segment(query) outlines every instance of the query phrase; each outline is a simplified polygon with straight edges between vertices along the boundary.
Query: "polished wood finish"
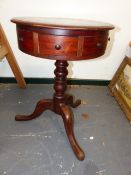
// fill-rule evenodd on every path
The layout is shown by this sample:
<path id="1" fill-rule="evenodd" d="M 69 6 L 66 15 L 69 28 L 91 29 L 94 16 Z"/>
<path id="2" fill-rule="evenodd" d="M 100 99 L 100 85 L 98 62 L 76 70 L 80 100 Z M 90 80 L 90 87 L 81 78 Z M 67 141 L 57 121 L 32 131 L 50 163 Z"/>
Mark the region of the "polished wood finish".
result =
<path id="1" fill-rule="evenodd" d="M 102 31 L 101 30 L 96 32 L 95 30 L 84 35 L 80 35 L 80 30 L 77 36 L 75 32 L 75 36 L 73 35 L 73 31 L 72 29 L 72 34 L 71 36 L 67 35 L 56 35 L 41 33 L 41 29 L 35 28 L 30 27 L 29 26 L 27 30 L 26 27 L 22 26 L 22 27 L 18 25 L 17 29 L 18 41 L 19 49 L 24 52 L 31 55 L 39 57 L 44 58 L 59 60 L 70 60 L 79 60 L 92 59 L 100 56 L 104 54 L 107 45 L 108 37 L 108 30 Z M 59 45 L 59 49 L 55 47 Z"/>
<path id="2" fill-rule="evenodd" d="M 39 57 L 44 58 L 59 60 L 79 60 L 92 59 L 100 56 L 104 54 L 107 45 L 108 37 L 108 31 L 114 28 L 109 24 L 100 22 L 85 20 L 74 19 L 44 18 L 33 18 L 17 18 L 10 20 L 17 24 L 18 45 L 20 50 L 28 54 Z M 55 47 L 59 45 L 59 49 Z"/>
<path id="3" fill-rule="evenodd" d="M 1 59 L 5 57 L 6 57 L 7 60 L 12 70 L 12 72 L 13 72 L 17 82 L 18 82 L 18 84 L 20 88 L 24 88 L 26 87 L 26 83 L 23 77 L 23 75 L 17 62 L 13 52 L 7 38 L 3 29 L 1 25 L 0 26 L 0 59 Z"/>
<path id="4" fill-rule="evenodd" d="M 39 43 L 39 51 L 38 55 L 41 57 L 47 56 L 47 58 L 49 54 L 51 56 L 54 55 L 67 55 L 72 56 L 77 54 L 77 49 L 78 41 L 76 37 L 60 36 L 46 35 L 40 34 L 38 35 Z"/>
<path id="5" fill-rule="evenodd" d="M 104 54 L 108 40 L 108 36 L 109 30 L 113 29 L 113 26 L 109 24 L 103 23 L 84 20 L 80 20 L 51 18 L 16 18 L 11 20 L 13 22 L 17 24 L 17 28 L 18 44 L 20 50 L 28 54 L 38 57 L 56 60 L 55 64 L 56 68 L 54 72 L 55 76 L 54 81 L 54 91 L 53 99 L 43 99 L 38 102 L 35 109 L 33 113 L 29 115 L 17 115 L 15 119 L 18 121 L 23 121 L 30 120 L 36 118 L 41 115 L 42 112 L 46 110 L 50 110 L 58 114 L 62 117 L 67 135 L 72 148 L 76 156 L 80 160 L 84 160 L 85 154 L 76 141 L 73 129 L 73 114 L 71 110 L 71 107 L 75 108 L 81 104 L 81 100 L 73 101 L 73 96 L 65 93 L 67 88 L 67 79 L 68 71 L 67 69 L 68 65 L 67 61 L 76 60 L 80 60 L 91 59 L 95 58 Z"/>

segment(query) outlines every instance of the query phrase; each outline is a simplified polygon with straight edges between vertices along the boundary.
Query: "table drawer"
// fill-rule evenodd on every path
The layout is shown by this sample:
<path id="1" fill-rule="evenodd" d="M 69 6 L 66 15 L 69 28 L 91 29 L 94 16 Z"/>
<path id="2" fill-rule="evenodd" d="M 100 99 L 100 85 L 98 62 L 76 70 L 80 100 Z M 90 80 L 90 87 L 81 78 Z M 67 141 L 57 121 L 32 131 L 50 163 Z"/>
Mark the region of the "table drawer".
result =
<path id="1" fill-rule="evenodd" d="M 72 56 L 70 55 L 75 56 L 77 55 L 78 42 L 78 38 L 76 37 L 61 36 L 45 35 L 40 34 L 38 35 L 39 45 L 39 54 L 40 56 L 53 55 L 60 55 L 69 56 L 67 55 Z"/>
<path id="2" fill-rule="evenodd" d="M 33 37 L 33 33 L 31 31 L 23 30 L 19 29 L 18 31 L 17 29 L 18 41 L 18 45 L 20 50 L 26 53 L 33 54 L 34 52 L 34 46 Z"/>
<path id="3" fill-rule="evenodd" d="M 108 33 L 103 34 L 101 37 L 101 35 L 93 36 L 88 36 L 84 38 L 83 49 L 82 57 L 83 56 L 87 56 L 89 55 L 91 57 L 100 56 L 104 54 L 106 48 L 108 37 Z"/>
<path id="4" fill-rule="evenodd" d="M 67 36 L 49 35 L 41 33 L 36 31 L 26 30 L 20 28 L 19 27 L 17 31 L 18 37 L 18 41 L 19 49 L 24 52 L 31 55 L 43 58 L 56 59 L 71 60 L 90 59 L 98 57 L 103 55 L 105 51 L 107 43 L 108 37 L 108 32 L 106 31 L 92 33 L 92 35 L 82 36 Z"/>

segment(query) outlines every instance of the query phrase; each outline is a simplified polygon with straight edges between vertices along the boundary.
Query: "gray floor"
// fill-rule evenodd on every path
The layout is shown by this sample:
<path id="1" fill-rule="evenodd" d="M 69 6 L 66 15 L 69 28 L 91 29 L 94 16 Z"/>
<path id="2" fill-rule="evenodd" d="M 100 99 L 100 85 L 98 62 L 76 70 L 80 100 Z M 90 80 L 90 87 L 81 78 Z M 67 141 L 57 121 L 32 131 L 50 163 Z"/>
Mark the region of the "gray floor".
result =
<path id="1" fill-rule="evenodd" d="M 74 155 L 71 149 L 66 136 L 61 117 L 49 111 L 44 112 L 40 117 L 34 120 L 26 122 L 16 122 L 13 117 L 17 114 L 28 114 L 33 110 L 37 101 L 43 98 L 50 98 L 53 92 L 52 85 L 28 85 L 28 88 L 24 90 L 18 88 L 17 85 L 1 85 L 0 86 L 0 175 L 8 174 L 11 175 L 98 175 L 131 175 L 131 125 L 110 93 L 107 87 L 87 86 L 77 86 L 69 87 L 69 91 L 75 96 L 82 99 L 82 105 L 76 109 L 73 109 L 75 120 L 74 129 L 78 142 L 85 151 L 86 157 L 83 162 L 78 161 Z"/>

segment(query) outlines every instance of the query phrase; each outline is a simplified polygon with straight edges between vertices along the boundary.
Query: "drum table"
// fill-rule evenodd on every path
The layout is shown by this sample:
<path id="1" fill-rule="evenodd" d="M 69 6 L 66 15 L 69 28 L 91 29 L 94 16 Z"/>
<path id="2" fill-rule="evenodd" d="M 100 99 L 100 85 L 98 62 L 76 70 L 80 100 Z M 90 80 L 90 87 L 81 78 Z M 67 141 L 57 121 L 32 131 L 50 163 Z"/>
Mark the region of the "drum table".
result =
<path id="1" fill-rule="evenodd" d="M 14 118 L 18 121 L 25 121 L 33 119 L 38 117 L 42 112 L 46 110 L 50 110 L 58 114 L 62 117 L 67 135 L 72 148 L 76 156 L 79 160 L 83 160 L 85 156 L 84 153 L 76 141 L 73 129 L 73 115 L 72 111 L 70 107 L 76 108 L 82 102 L 79 100 L 73 101 L 73 96 L 65 93 L 67 85 L 67 77 L 66 79 L 68 73 L 67 68 L 68 64 L 67 61 L 85 60 L 92 59 L 96 58 L 103 55 L 105 51 L 107 43 L 109 30 L 115 28 L 110 24 L 87 20 L 77 19 L 51 18 L 25 17 L 19 18 L 14 18 L 10 21 L 16 23 L 17 29 L 18 43 L 19 49 L 25 53 L 38 57 L 56 60 L 55 64 L 56 68 L 54 71 L 55 76 L 54 81 L 54 91 L 53 99 L 43 99 L 38 102 L 35 109 L 33 113 L 29 115 L 18 115 Z"/>

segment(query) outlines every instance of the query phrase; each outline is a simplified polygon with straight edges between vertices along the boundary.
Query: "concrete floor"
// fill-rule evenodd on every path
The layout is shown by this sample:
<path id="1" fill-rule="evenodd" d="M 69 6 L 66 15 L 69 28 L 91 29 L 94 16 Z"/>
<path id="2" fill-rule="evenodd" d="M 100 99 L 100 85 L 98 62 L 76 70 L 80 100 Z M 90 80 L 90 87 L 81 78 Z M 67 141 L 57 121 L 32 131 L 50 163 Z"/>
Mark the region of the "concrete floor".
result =
<path id="1" fill-rule="evenodd" d="M 39 118 L 26 122 L 16 122 L 13 117 L 17 114 L 28 114 L 32 112 L 38 100 L 43 98 L 51 98 L 53 91 L 52 85 L 28 85 L 28 88 L 24 90 L 18 88 L 17 85 L 5 85 L 1 84 L 0 87 L 0 175 L 45 175 L 131 175 L 131 126 L 115 100 L 111 95 L 107 87 L 97 86 L 73 86 L 68 89 L 74 96 L 82 99 L 82 104 L 77 109 L 73 109 L 75 119 L 74 130 L 79 143 L 85 152 L 86 156 L 85 160 L 82 162 L 78 161 L 74 155 L 71 149 L 66 136 L 61 117 L 49 111 L 44 112 Z"/>

